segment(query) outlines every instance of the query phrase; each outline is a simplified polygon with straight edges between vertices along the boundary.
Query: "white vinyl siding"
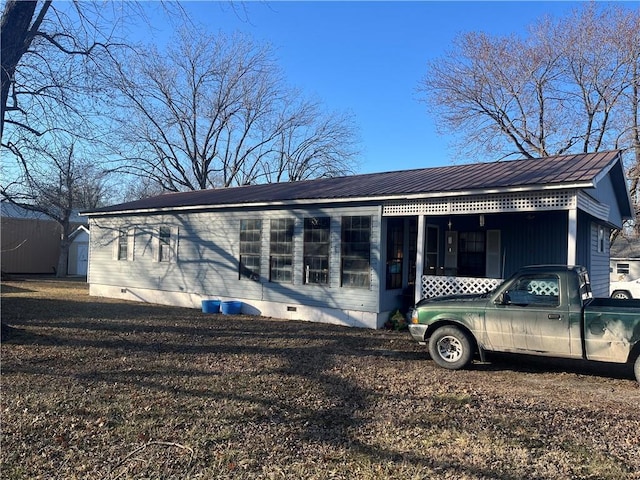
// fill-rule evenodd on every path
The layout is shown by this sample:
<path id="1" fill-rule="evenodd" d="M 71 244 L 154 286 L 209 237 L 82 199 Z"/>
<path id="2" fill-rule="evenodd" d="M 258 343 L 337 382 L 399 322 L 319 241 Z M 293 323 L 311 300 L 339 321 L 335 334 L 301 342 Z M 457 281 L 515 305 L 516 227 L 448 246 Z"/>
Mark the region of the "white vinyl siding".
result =
<path id="1" fill-rule="evenodd" d="M 379 267 L 379 253 L 373 249 L 370 258 L 369 288 L 342 288 L 340 280 L 341 250 L 341 220 L 343 216 L 365 215 L 371 218 L 371 243 L 379 242 L 380 230 L 380 207 L 351 207 L 345 208 L 311 208 L 307 209 L 262 211 L 241 210 L 222 212 L 201 212 L 175 215 L 155 215 L 111 218 L 105 217 L 92 219 L 90 283 L 96 284 L 142 288 L 170 292 L 183 292 L 211 296 L 238 298 L 250 303 L 251 299 L 324 307 L 376 312 L 378 307 Z M 328 284 L 305 284 L 303 269 L 304 221 L 305 217 L 329 217 L 329 271 Z M 270 220 L 285 217 L 293 219 L 293 266 L 292 281 L 287 283 L 269 282 Z M 251 218 L 261 220 L 259 279 L 250 283 L 239 278 L 240 241 L 239 236 L 241 221 Z M 104 245 L 112 243 L 105 240 L 105 235 L 124 221 L 136 224 L 136 262 L 111 262 L 111 253 Z M 172 257 L 172 262 L 159 262 L 159 227 L 171 225 Z"/>

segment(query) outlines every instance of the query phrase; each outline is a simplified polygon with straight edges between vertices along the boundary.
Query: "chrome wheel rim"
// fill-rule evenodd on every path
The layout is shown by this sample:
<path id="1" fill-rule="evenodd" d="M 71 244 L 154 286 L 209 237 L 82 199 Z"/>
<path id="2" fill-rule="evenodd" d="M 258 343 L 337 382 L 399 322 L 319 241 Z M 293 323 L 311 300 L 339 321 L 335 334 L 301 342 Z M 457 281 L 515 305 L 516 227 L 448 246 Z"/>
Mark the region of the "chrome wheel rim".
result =
<path id="1" fill-rule="evenodd" d="M 463 347 L 461 342 L 456 337 L 452 336 L 445 336 L 438 341 L 437 344 L 438 353 L 442 359 L 448 362 L 454 362 L 461 358 L 463 351 Z"/>

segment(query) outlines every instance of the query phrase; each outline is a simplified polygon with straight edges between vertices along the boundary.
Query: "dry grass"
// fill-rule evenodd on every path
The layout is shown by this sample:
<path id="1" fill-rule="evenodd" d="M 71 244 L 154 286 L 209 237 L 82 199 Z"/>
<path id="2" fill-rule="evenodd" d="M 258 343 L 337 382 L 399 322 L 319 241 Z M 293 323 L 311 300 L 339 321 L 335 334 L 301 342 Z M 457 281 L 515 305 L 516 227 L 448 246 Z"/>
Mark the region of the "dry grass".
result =
<path id="1" fill-rule="evenodd" d="M 2 346 L 2 478 L 163 479 L 389 479 L 640 479 L 640 389 L 627 368 L 499 358 L 490 365 L 475 364 L 470 370 L 453 372 L 436 368 L 424 351 L 403 332 L 371 331 L 300 322 L 203 314 L 199 311 L 90 298 L 85 284 L 53 281 L 4 282 L 1 316 L 18 330 Z"/>

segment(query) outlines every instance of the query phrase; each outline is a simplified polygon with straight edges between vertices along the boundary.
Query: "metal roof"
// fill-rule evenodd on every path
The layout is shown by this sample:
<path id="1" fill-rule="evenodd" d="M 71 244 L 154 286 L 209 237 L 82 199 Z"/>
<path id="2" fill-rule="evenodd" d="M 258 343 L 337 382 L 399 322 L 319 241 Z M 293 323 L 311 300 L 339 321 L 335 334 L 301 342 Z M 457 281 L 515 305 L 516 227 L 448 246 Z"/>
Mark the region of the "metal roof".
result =
<path id="1" fill-rule="evenodd" d="M 594 187 L 599 179 L 611 169 L 620 159 L 620 151 L 604 152 L 546 157 L 542 158 L 458 165 L 367 174 L 293 182 L 253 185 L 167 194 L 97 209 L 82 213 L 88 215 L 162 211 L 274 204 L 327 203 L 339 201 L 372 200 L 382 200 L 514 191 L 562 188 L 585 188 Z"/>

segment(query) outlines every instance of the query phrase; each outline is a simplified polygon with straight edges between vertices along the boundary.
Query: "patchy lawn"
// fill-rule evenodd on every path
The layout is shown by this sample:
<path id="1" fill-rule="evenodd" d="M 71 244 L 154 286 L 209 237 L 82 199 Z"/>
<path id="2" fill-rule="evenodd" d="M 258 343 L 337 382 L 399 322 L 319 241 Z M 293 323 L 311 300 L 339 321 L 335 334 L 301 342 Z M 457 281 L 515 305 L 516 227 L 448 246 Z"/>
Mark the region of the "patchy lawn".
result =
<path id="1" fill-rule="evenodd" d="M 2 319 L 17 328 L 1 347 L 2 436 L 0 477 L 4 479 L 125 479 L 129 478 L 180 479 L 452 479 L 640 479 L 640 391 L 629 368 L 500 356 L 491 364 L 475 364 L 469 370 L 454 372 L 436 368 L 423 347 L 412 342 L 406 332 L 372 331 L 309 323 L 238 316 L 207 315 L 195 310 L 164 307 L 89 297 L 85 283 L 53 281 L 4 282 L 2 286 Z"/>

